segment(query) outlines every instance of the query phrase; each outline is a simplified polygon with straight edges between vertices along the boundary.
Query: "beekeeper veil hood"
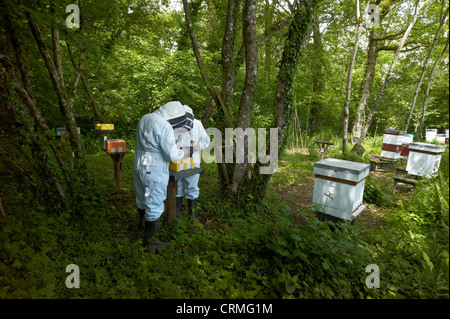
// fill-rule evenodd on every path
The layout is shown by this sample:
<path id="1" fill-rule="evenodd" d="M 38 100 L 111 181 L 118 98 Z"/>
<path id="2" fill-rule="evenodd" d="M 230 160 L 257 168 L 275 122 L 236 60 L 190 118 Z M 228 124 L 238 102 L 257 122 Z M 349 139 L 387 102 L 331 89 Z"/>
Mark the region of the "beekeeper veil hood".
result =
<path id="1" fill-rule="evenodd" d="M 172 101 L 167 103 L 162 106 L 156 111 L 168 121 L 174 129 L 177 128 L 185 127 L 187 123 L 187 120 L 185 110 L 183 106 L 180 102 L 176 101 Z"/>
<path id="2" fill-rule="evenodd" d="M 185 129 L 190 130 L 193 128 L 194 119 L 195 119 L 193 111 L 189 106 L 185 105 L 183 105 L 184 107 L 187 121 Z"/>

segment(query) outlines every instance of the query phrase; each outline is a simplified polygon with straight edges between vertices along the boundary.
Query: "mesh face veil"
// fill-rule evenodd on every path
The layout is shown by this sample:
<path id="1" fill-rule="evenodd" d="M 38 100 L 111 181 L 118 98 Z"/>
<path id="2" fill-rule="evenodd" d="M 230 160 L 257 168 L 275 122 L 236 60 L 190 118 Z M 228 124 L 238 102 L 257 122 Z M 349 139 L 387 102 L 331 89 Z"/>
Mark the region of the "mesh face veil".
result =
<path id="1" fill-rule="evenodd" d="M 157 111 L 158 112 L 170 123 L 173 129 L 184 127 L 187 125 L 187 120 L 185 110 L 183 106 L 180 102 L 176 101 L 172 101 L 167 103 L 160 107 Z"/>

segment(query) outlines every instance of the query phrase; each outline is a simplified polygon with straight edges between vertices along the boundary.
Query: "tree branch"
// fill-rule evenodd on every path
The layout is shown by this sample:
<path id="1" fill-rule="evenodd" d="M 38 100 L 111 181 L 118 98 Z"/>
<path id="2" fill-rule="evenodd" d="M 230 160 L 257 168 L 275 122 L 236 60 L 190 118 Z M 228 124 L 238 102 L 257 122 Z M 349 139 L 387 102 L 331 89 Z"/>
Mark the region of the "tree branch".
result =
<path id="1" fill-rule="evenodd" d="M 84 75 L 80 69 L 80 76 L 84 86 L 89 99 L 90 99 L 94 115 L 97 120 L 100 120 L 100 115 L 98 111 L 96 103 L 94 98 L 92 92 L 89 87 L 85 76 Z M 67 43 L 67 46 L 69 54 L 73 67 L 78 71 L 78 67 L 74 58 L 72 50 L 70 44 Z"/>
<path id="2" fill-rule="evenodd" d="M 234 127 L 233 123 L 227 109 L 223 103 L 218 92 L 211 83 L 206 73 L 200 54 L 192 22 L 190 15 L 190 9 L 187 0 L 182 0 L 184 9 L 186 22 L 187 24 L 188 30 L 191 40 L 195 57 L 203 79 L 214 101 L 218 105 L 220 105 L 224 112 L 227 120 L 230 127 Z"/>

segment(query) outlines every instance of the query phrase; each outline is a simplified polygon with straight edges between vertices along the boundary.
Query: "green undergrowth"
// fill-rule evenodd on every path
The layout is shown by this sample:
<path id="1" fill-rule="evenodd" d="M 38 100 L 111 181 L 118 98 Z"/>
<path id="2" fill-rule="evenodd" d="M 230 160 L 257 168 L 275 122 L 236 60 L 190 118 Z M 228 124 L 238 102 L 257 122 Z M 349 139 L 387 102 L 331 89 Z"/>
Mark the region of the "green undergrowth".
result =
<path id="1" fill-rule="evenodd" d="M 205 173 L 200 180 L 201 196 L 197 213 L 201 223 L 192 223 L 188 218 L 184 208 L 178 223 L 172 227 L 163 217 L 160 224 L 160 240 L 170 242 L 169 246 L 157 254 L 149 252 L 142 247 L 142 232 L 138 229 L 132 182 L 132 154 L 124 158 L 122 179 L 123 187 L 121 194 L 113 194 L 112 160 L 106 154 L 88 155 L 90 173 L 95 181 L 86 193 L 76 215 L 50 207 L 51 199 L 36 206 L 23 206 L 29 194 L 18 192 L 16 202 L 4 200 L 8 209 L 7 217 L 0 217 L 0 298 L 313 298 L 448 298 L 448 169 L 441 169 L 440 175 L 413 190 L 411 197 L 392 196 L 390 203 L 382 204 L 387 193 L 378 179 L 370 179 L 365 200 L 389 213 L 381 227 L 371 228 L 359 223 L 354 224 L 321 222 L 314 215 L 289 206 L 279 194 L 269 193 L 264 203 L 256 208 L 243 198 L 238 203 L 221 190 L 214 165 L 204 165 Z M 280 163 L 280 176 L 292 171 L 298 171 L 299 176 L 312 169 L 308 158 L 286 155 L 286 161 Z M 80 288 L 67 288 L 66 280 L 69 275 L 65 267 L 75 263 L 80 269 Z M 375 264 L 380 270 L 380 288 L 367 288 L 366 280 L 370 274 L 365 268 Z M 304 223 L 297 223 L 294 214 L 303 215 Z M 443 156 L 442 165 L 448 165 L 448 151 Z M 3 199 L 13 195 L 2 188 Z M 275 177 L 273 183 L 284 182 L 283 176 Z"/>

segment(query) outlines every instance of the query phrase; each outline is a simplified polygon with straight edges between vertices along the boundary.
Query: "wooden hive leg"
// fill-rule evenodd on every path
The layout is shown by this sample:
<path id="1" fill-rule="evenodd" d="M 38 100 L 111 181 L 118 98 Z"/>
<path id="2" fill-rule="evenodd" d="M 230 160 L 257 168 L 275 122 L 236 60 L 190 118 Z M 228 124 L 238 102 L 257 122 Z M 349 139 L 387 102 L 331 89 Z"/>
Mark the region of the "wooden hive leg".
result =
<path id="1" fill-rule="evenodd" d="M 392 190 L 393 194 L 395 194 L 398 181 L 398 180 L 394 178 L 393 192 Z"/>
<path id="2" fill-rule="evenodd" d="M 176 219 L 176 200 L 177 188 L 178 184 L 174 177 L 170 176 L 168 185 L 167 194 L 167 213 L 168 221 L 171 223 L 175 223 Z"/>

